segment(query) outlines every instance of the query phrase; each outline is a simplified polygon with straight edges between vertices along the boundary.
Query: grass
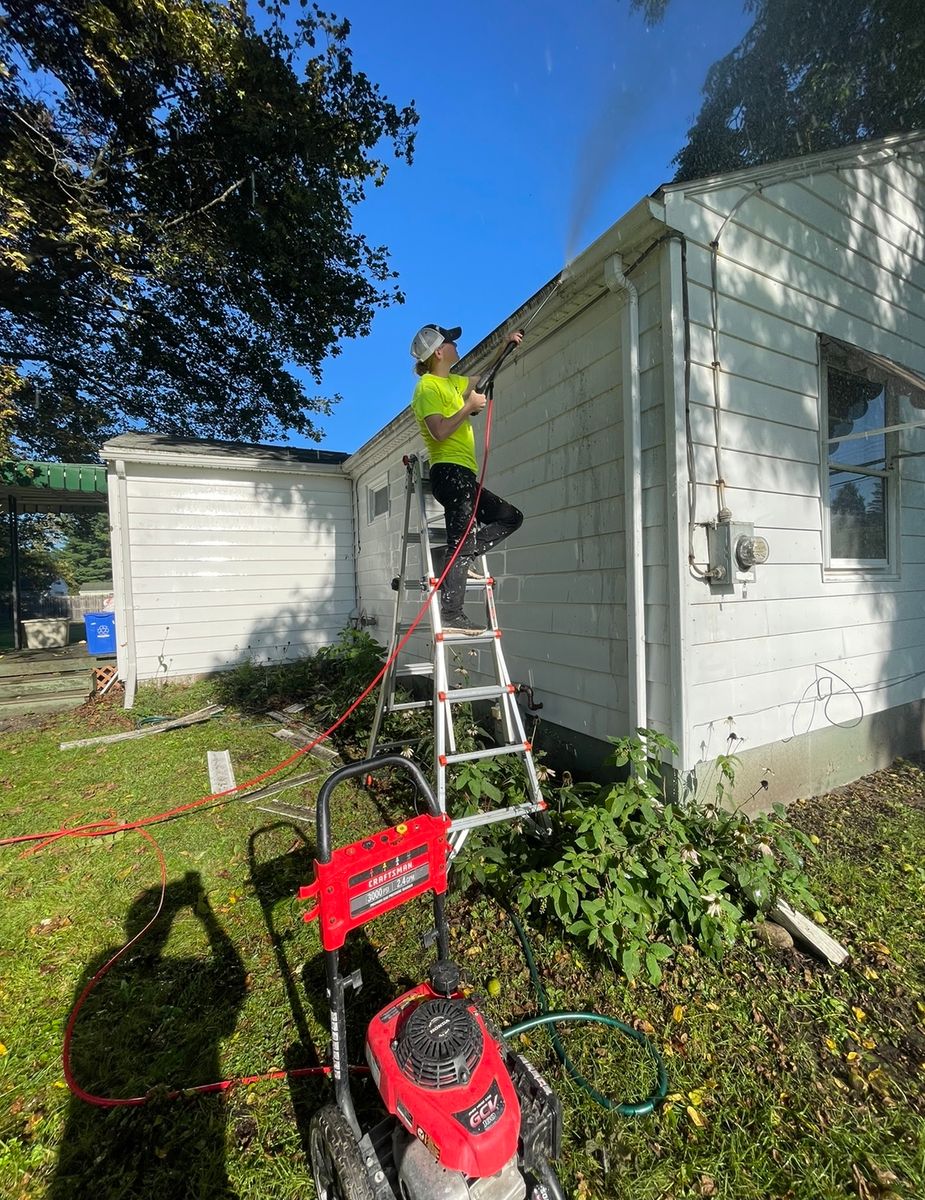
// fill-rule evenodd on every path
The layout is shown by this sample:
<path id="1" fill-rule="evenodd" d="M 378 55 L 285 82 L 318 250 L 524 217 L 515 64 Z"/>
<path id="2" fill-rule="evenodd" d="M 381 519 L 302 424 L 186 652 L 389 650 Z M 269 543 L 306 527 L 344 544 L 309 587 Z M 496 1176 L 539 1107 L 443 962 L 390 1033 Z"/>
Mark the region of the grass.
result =
<path id="1" fill-rule="evenodd" d="M 148 1105 L 105 1111 L 71 1097 L 63 1081 L 60 1052 L 66 1016 L 86 980 L 154 910 L 159 892 L 157 857 L 138 833 L 91 841 L 62 841 L 30 857 L 0 850 L 3 904 L 0 923 L 0 1195 L 12 1198 L 289 1199 L 312 1197 L 305 1145 L 310 1115 L 329 1096 L 328 1083 L 309 1078 L 260 1082 L 219 1096 L 166 1100 L 159 1085 L 188 1086 L 323 1059 L 328 1038 L 317 932 L 303 924 L 295 892 L 311 876 L 312 830 L 236 801 L 154 827 L 167 863 L 167 908 L 154 930 L 115 966 L 92 993 L 75 1029 L 73 1062 L 81 1086 L 107 1096 L 152 1095 Z M 796 951 L 781 955 L 743 941 L 718 964 L 679 952 L 659 988 L 629 985 L 611 969 L 534 927 L 533 947 L 553 1007 L 595 1009 L 635 1021 L 664 1049 L 672 1097 L 653 1118 L 615 1119 L 592 1104 L 554 1062 L 547 1033 L 531 1032 L 525 1050 L 560 1092 L 566 1117 L 561 1174 L 568 1194 L 586 1200 L 627 1195 L 643 1200 L 713 1196 L 737 1200 L 882 1200 L 925 1196 L 925 943 L 920 916 L 925 898 L 925 775 L 918 764 L 900 763 L 847 789 L 794 807 L 793 820 L 820 841 L 810 878 L 833 934 L 853 951 L 848 967 L 834 972 Z M 208 791 L 206 750 L 230 749 L 239 781 L 266 769 L 288 754 L 261 719 L 228 712 L 210 723 L 136 741 L 62 752 L 58 742 L 134 726 L 116 706 L 102 705 L 0 733 L 0 808 L 4 836 L 116 815 L 126 820 L 187 802 Z M 495 1022 L 506 1025 L 536 1010 L 529 977 L 508 919 L 488 897 L 453 895 L 449 903 L 455 955 L 480 991 L 496 976 L 502 991 L 484 1005 Z M 368 1017 L 427 969 L 418 938 L 427 926 L 427 906 L 413 904 L 373 924 L 349 944 L 349 963 L 363 968 L 364 990 L 349 1000 L 352 1061 L 359 1061 Z M 650 1087 L 649 1070 L 638 1051 L 598 1027 L 568 1028 L 561 1035 L 580 1068 L 604 1093 L 636 1099 Z M 334 797 L 335 840 L 345 842 L 400 818 L 383 791 L 374 799 L 347 786 Z M 190 711 L 212 700 L 211 684 L 142 692 L 135 716 Z M 313 803 L 313 785 L 283 796 L 288 804 Z"/>

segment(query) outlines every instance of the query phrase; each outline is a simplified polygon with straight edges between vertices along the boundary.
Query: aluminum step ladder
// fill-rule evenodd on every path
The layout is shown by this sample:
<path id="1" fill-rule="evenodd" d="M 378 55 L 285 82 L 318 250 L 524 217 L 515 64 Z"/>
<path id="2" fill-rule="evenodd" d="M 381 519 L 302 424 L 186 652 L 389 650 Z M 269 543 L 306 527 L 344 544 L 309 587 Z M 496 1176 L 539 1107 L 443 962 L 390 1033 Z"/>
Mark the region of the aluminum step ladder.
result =
<path id="1" fill-rule="evenodd" d="M 523 819 L 544 811 L 546 807 L 517 699 L 518 687 L 511 681 L 502 648 L 502 632 L 498 625 L 493 586 L 485 555 L 480 558 L 481 577 L 467 579 L 466 593 L 482 592 L 485 606 L 485 633 L 477 636 L 443 632 L 438 595 L 434 595 L 417 629 L 431 632 L 433 658 L 427 661 L 404 661 L 408 647 L 398 656 L 395 652 L 443 571 L 435 569 L 435 551 L 446 553 L 443 519 L 428 515 L 429 481 L 424 479 L 419 458 L 405 455 L 406 481 L 399 575 L 391 581 L 396 594 L 390 641 L 387 649 L 388 667 L 382 679 L 366 757 L 395 752 L 401 744 L 378 741 L 386 714 L 425 708 L 433 709 L 435 795 L 442 813 L 447 811 L 447 772 L 459 763 L 515 754 L 524 763 L 528 795 L 523 803 L 489 810 L 452 820 L 449 839 L 455 855 L 471 829 L 496 822 Z M 468 752 L 458 752 L 453 713 L 456 705 L 476 701 L 493 701 L 500 712 L 502 744 Z M 490 649 L 491 670 L 492 682 L 482 687 L 450 686 L 446 651 L 461 647 Z M 400 680 L 432 679 L 431 698 L 402 700 L 396 690 Z"/>

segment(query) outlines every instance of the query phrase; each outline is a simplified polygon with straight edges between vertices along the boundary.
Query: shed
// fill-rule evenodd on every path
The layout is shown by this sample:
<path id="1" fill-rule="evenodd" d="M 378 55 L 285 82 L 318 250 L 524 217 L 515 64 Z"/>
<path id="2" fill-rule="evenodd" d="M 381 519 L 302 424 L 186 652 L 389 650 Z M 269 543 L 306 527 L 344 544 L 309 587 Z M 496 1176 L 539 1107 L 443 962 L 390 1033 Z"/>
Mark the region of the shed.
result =
<path id="1" fill-rule="evenodd" d="M 299 657 L 337 639 L 356 603 L 351 482 L 341 468 L 346 454 L 319 450 L 176 438 L 153 434 L 123 434 L 105 443 L 101 453 L 108 466 L 119 675 L 126 683 L 126 705 L 131 704 L 137 682 L 202 675 L 228 669 L 247 659 L 264 663 Z"/>
<path id="2" fill-rule="evenodd" d="M 525 524 L 490 558 L 511 675 L 536 687 L 546 724 L 580 765 L 600 760 L 607 738 L 644 726 L 664 732 L 679 746 L 675 767 L 704 779 L 715 756 L 733 751 L 741 758 L 737 794 L 784 801 L 844 783 L 925 743 L 925 133 L 916 133 L 662 188 L 641 202 L 465 358 L 459 371 L 477 375 L 508 329 L 519 326 L 546 300 L 520 353 L 498 375 L 488 482 L 526 513 Z M 425 451 L 408 408 L 344 463 L 357 487 L 358 602 L 387 626 L 399 550 L 404 453 Z M 479 650 L 465 662 L 476 683 Z"/>

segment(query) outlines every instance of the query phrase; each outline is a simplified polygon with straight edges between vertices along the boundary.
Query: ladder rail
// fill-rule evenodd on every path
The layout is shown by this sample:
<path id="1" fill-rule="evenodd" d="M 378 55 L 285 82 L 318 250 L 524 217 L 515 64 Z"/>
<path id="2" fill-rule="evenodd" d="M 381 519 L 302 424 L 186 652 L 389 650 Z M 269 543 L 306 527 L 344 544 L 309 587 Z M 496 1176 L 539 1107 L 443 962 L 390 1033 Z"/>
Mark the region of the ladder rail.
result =
<path id="1" fill-rule="evenodd" d="M 546 807 L 517 698 L 504 655 L 492 580 L 485 555 L 480 556 L 482 580 L 466 586 L 484 589 L 486 633 L 478 637 L 445 634 L 435 590 L 439 574 L 435 567 L 431 531 L 436 529 L 428 510 L 420 459 L 415 454 L 404 459 L 406 470 L 405 493 L 399 574 L 393 584 L 396 594 L 388 653 L 390 662 L 382 680 L 368 747 L 368 757 L 374 757 L 385 716 L 389 713 L 432 707 L 435 795 L 440 812 L 447 812 L 448 768 L 468 761 L 481 761 L 513 754 L 523 762 L 527 778 L 527 795 L 523 803 L 485 811 L 452 821 L 448 838 L 452 857 L 458 853 L 471 830 L 501 821 L 526 818 Z M 491 699 L 498 700 L 503 741 L 500 745 L 463 753 L 458 749 L 453 710 L 456 703 Z M 429 608 L 433 658 L 431 663 L 414 662 L 399 668 L 396 652 L 411 623 L 402 619 L 402 606 L 416 590 L 421 597 L 431 593 Z M 451 687 L 447 651 L 462 646 L 488 648 L 488 663 L 479 662 L 479 672 L 495 680 L 490 685 Z M 396 684 L 399 678 L 431 676 L 433 691 L 431 700 L 396 700 Z M 416 545 L 420 551 L 420 575 L 409 579 L 409 549 Z M 418 530 L 411 530 L 413 510 L 417 518 Z"/>

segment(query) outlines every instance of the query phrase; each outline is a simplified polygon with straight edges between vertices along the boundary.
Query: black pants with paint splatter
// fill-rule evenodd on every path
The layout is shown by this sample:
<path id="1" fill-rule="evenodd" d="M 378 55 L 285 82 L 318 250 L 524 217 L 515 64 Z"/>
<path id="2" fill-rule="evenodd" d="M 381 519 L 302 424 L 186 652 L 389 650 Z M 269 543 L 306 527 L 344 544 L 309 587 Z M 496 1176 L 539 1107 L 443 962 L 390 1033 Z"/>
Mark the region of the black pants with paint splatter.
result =
<path id="1" fill-rule="evenodd" d="M 523 521 L 523 515 L 518 509 L 484 487 L 480 496 L 475 521 L 468 537 L 441 588 L 441 611 L 444 618 L 457 616 L 462 612 L 468 571 L 474 557 L 484 554 L 519 528 Z M 430 465 L 430 477 L 433 495 L 444 509 L 449 557 L 463 537 L 472 514 L 478 487 L 477 475 L 470 470 L 455 464 L 439 463 Z"/>

